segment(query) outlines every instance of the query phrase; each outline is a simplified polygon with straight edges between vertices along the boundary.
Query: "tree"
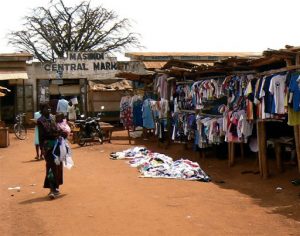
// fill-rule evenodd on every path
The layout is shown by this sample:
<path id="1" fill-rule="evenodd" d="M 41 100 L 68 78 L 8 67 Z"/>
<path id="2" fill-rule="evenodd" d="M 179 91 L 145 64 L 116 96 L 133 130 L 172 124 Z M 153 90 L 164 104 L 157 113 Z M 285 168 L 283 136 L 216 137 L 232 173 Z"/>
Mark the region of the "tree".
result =
<path id="1" fill-rule="evenodd" d="M 129 19 L 126 18 L 120 19 L 117 13 L 100 6 L 92 8 L 89 2 L 83 1 L 79 4 L 72 7 L 67 7 L 62 0 L 52 0 L 49 7 L 39 7 L 32 10 L 32 15 L 25 17 L 24 29 L 19 31 L 14 31 L 9 34 L 9 43 L 21 50 L 29 51 L 36 58 L 41 61 L 47 61 L 59 58 L 64 57 L 68 51 L 86 51 L 95 50 L 103 52 L 119 52 L 132 46 L 139 47 L 139 35 L 130 31 L 131 27 Z"/>

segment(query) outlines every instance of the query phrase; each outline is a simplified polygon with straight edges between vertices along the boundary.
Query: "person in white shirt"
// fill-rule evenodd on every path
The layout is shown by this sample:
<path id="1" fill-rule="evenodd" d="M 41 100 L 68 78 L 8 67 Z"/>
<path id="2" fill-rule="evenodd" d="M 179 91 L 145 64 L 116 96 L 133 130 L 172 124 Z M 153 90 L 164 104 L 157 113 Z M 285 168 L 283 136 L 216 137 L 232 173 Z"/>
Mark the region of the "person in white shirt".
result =
<path id="1" fill-rule="evenodd" d="M 68 104 L 67 112 L 68 116 L 68 120 L 71 121 L 75 121 L 76 119 L 76 108 L 74 104 L 70 101 Z"/>
<path id="2" fill-rule="evenodd" d="M 58 102 L 56 112 L 59 113 L 63 113 L 66 118 L 67 115 L 68 103 L 67 99 L 66 101 L 63 97 L 61 97 Z"/>

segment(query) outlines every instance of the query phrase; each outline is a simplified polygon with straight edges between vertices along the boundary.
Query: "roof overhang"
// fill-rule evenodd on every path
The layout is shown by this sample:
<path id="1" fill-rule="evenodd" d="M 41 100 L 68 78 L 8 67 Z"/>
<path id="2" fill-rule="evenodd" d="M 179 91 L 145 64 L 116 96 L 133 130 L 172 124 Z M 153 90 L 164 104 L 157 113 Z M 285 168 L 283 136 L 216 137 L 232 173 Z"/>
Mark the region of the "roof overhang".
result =
<path id="1" fill-rule="evenodd" d="M 4 80 L 21 79 L 28 79 L 28 75 L 27 72 L 23 71 L 0 71 L 0 80 Z"/>
<path id="2" fill-rule="evenodd" d="M 149 72 L 146 74 L 139 74 L 131 72 L 121 72 L 115 75 L 117 76 L 115 77 L 122 78 L 133 81 L 138 81 L 146 83 L 150 83 L 153 82 L 153 78 L 155 73 L 153 72 Z"/>

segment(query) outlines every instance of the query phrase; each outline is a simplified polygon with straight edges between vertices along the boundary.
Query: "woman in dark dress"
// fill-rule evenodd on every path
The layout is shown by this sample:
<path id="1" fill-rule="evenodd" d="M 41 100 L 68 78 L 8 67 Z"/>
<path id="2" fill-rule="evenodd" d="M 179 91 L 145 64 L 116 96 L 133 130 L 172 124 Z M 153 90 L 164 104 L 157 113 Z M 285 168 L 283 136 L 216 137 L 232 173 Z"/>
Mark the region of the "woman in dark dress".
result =
<path id="1" fill-rule="evenodd" d="M 56 126 L 55 120 L 50 114 L 50 106 L 47 104 L 41 104 L 41 112 L 42 116 L 38 119 L 37 123 L 39 132 L 39 142 L 41 146 L 43 151 L 46 164 L 46 174 L 44 184 L 44 188 L 49 188 L 51 192 L 47 195 L 52 199 L 53 199 L 60 194 L 59 189 L 59 185 L 63 185 L 63 166 L 61 162 L 57 165 L 54 160 L 54 156 L 52 153 L 56 143 L 57 138 L 62 134 L 60 130 L 59 132 Z M 58 154 L 60 153 L 55 153 Z"/>

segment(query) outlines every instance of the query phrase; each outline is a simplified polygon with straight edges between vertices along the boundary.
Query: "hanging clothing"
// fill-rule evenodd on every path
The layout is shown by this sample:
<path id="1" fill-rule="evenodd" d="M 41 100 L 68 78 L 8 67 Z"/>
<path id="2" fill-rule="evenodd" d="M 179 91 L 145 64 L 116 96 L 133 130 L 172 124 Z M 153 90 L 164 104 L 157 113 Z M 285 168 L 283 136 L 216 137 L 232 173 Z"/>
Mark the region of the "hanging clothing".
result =
<path id="1" fill-rule="evenodd" d="M 269 91 L 273 96 L 274 98 L 272 106 L 272 109 L 273 113 L 280 114 L 284 114 L 285 112 L 284 106 L 285 94 L 285 85 L 286 75 L 277 75 L 273 77 L 272 78 L 270 84 Z"/>
<path id="2" fill-rule="evenodd" d="M 294 111 L 294 109 L 289 107 L 288 110 L 288 125 L 292 126 L 299 125 L 300 125 L 300 111 Z"/>
<path id="3" fill-rule="evenodd" d="M 300 111 L 300 75 L 295 73 L 296 74 L 292 74 L 289 86 L 289 90 L 292 94 L 292 107 L 295 112 L 296 112 Z"/>
<path id="4" fill-rule="evenodd" d="M 124 128 L 127 129 L 131 128 L 133 125 L 132 114 L 131 101 L 131 97 L 129 96 L 125 96 L 121 98 L 120 107 L 120 119 L 121 123 L 123 123 Z"/>
<path id="5" fill-rule="evenodd" d="M 136 127 L 141 126 L 142 128 L 143 124 L 142 111 L 143 101 L 141 96 L 138 96 L 136 95 L 132 97 L 131 102 L 133 122 L 133 125 Z"/>
<path id="6" fill-rule="evenodd" d="M 142 110 L 143 126 L 145 128 L 150 129 L 154 129 L 155 127 L 154 119 L 151 107 L 151 99 L 146 99 L 143 103 Z"/>
<path id="7" fill-rule="evenodd" d="M 156 91 L 157 91 L 160 96 L 160 98 L 167 99 L 169 99 L 168 88 L 168 83 L 167 81 L 168 75 L 164 74 L 159 76 L 158 76 L 155 81 L 154 87 Z"/>

